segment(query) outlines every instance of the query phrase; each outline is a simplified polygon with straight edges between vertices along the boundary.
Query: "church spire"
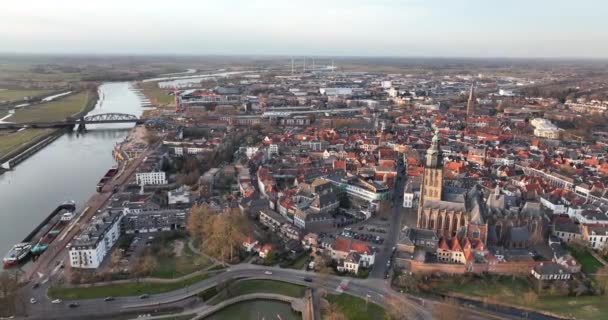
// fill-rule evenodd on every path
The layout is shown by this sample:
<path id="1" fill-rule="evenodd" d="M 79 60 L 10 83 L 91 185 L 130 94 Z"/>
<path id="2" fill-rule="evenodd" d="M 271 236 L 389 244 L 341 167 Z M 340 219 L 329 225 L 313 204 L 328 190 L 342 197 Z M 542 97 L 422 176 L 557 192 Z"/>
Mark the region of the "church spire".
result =
<path id="1" fill-rule="evenodd" d="M 475 111 L 475 100 L 474 83 L 472 83 L 470 89 L 469 96 L 467 104 L 467 118 L 468 118 L 474 115 Z"/>

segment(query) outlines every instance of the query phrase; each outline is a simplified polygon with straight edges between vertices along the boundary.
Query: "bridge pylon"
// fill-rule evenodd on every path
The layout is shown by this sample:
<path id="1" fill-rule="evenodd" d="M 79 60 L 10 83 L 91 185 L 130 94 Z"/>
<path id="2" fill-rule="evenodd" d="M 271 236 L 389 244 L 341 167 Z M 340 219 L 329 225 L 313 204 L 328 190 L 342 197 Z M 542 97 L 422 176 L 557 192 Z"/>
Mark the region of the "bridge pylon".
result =
<path id="1" fill-rule="evenodd" d="M 77 132 L 81 133 L 86 132 L 86 129 L 85 120 L 83 116 L 82 118 L 80 118 L 77 128 Z"/>

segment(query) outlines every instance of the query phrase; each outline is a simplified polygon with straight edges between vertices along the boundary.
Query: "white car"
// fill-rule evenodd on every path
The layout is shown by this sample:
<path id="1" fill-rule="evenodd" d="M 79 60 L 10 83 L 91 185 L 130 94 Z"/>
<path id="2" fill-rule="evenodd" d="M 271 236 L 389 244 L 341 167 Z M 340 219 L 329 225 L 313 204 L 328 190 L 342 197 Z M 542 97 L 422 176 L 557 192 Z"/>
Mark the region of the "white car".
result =
<path id="1" fill-rule="evenodd" d="M 271 275 L 274 274 L 270 271 L 265 271 L 264 273 L 267 275 Z"/>
<path id="2" fill-rule="evenodd" d="M 60 299 L 54 299 L 56 300 L 52 300 L 51 303 L 54 304 L 59 304 L 63 301 Z"/>
<path id="3" fill-rule="evenodd" d="M 33 304 L 37 303 L 37 300 L 36 299 L 32 297 L 31 299 L 30 297 L 30 303 Z"/>

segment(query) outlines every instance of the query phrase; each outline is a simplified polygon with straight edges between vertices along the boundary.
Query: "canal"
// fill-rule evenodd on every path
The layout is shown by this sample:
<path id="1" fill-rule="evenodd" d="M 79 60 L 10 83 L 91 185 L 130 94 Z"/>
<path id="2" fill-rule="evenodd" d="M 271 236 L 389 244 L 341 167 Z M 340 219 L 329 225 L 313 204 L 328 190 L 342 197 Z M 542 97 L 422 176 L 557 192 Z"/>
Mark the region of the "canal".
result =
<path id="1" fill-rule="evenodd" d="M 19 242 L 34 228 L 60 203 L 69 200 L 75 200 L 80 211 L 82 205 L 95 191 L 95 185 L 104 173 L 115 164 L 112 154 L 113 146 L 126 137 L 133 124 L 106 124 L 87 126 L 88 131 L 83 134 L 72 133 L 64 135 L 11 170 L 0 175 L 0 256 L 4 255 L 15 243 Z M 133 114 L 139 116 L 142 111 L 140 98 L 127 82 L 105 83 L 99 87 L 99 100 L 95 108 L 89 114 L 115 112 Z"/>

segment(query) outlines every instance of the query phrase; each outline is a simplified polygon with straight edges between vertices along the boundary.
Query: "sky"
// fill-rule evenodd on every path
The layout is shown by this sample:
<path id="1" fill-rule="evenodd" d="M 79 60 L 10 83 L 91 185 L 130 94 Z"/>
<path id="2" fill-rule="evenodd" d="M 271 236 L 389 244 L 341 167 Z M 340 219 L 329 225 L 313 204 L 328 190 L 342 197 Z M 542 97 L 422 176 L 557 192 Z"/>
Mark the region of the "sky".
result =
<path id="1" fill-rule="evenodd" d="M 98 1 L 76 0 L 5 0 L 0 6 L 0 53 L 102 54 L 223 55 L 269 55 L 466 57 L 608 58 L 608 0 L 500 0 L 193 0 L 110 0 Z"/>

